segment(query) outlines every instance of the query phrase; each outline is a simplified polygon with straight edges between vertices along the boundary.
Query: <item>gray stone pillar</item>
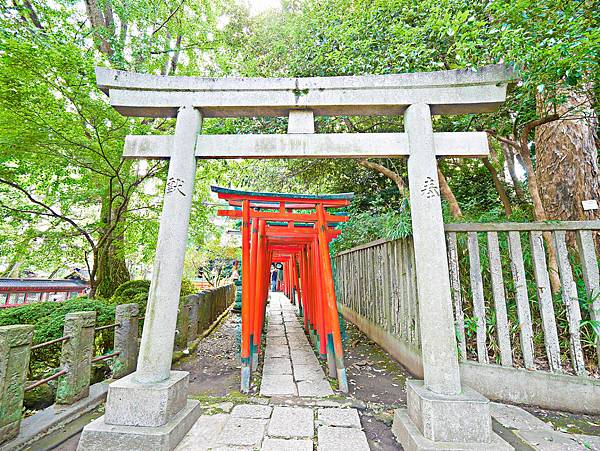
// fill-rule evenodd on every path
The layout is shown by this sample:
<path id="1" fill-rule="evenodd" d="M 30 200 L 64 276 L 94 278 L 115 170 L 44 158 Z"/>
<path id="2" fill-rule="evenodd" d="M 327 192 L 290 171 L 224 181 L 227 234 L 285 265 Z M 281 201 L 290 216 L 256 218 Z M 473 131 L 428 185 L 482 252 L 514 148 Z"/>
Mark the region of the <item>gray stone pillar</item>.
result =
<path id="1" fill-rule="evenodd" d="M 407 409 L 396 409 L 392 430 L 405 450 L 467 449 L 506 450 L 513 448 L 492 432 L 492 424 L 488 399 L 469 388 L 461 386 L 452 308 L 447 254 L 430 109 L 427 104 L 413 104 L 405 111 L 405 130 L 408 136 L 410 151 L 408 170 L 420 325 L 421 329 L 421 351 L 425 381 L 406 381 Z"/>
<path id="2" fill-rule="evenodd" d="M 28 325 L 13 325 L 0 327 L 0 444 L 5 442 L 17 436 L 20 428 L 24 391 L 29 363 L 32 339 L 34 328 Z"/>
<path id="3" fill-rule="evenodd" d="M 190 314 L 192 307 L 190 301 L 188 297 L 182 299 L 180 304 L 179 309 L 177 320 L 176 332 L 175 339 L 175 349 L 179 351 L 184 350 L 187 346 L 189 335 Z"/>
<path id="4" fill-rule="evenodd" d="M 170 161 L 159 232 L 156 254 L 153 271 L 135 380 L 142 383 L 160 382 L 169 379 L 174 341 L 184 260 L 188 237 L 189 219 L 191 211 L 196 165 L 195 150 L 196 140 L 201 127 L 201 113 L 192 107 L 181 107 L 178 113 L 173 148 Z"/>
<path id="5" fill-rule="evenodd" d="M 72 337 L 68 340 L 62 342 L 60 366 L 67 371 L 65 375 L 58 377 L 55 404 L 70 404 L 88 396 L 91 372 L 91 361 L 94 355 L 94 343 L 96 315 L 96 311 L 68 313 L 65 317 L 63 335 Z"/>
<path id="6" fill-rule="evenodd" d="M 136 304 L 122 304 L 116 306 L 115 321 L 118 325 L 115 330 L 114 347 L 114 351 L 120 354 L 114 359 L 112 367 L 113 377 L 116 379 L 123 377 L 135 371 L 138 352 L 138 326 L 139 306 Z"/>
<path id="7" fill-rule="evenodd" d="M 185 253 L 187 242 L 196 167 L 195 148 L 202 118 L 199 111 L 189 105 L 179 108 L 168 173 L 149 296 L 136 372 L 117 380 L 110 385 L 104 415 L 86 426 L 82 433 L 78 449 L 88 451 L 147 449 L 162 451 L 172 450 L 200 416 L 199 401 L 187 400 L 187 389 L 189 382 L 189 373 L 184 371 L 171 371 L 171 365 L 176 327 Z"/>
<path id="8" fill-rule="evenodd" d="M 429 105 L 417 104 L 409 107 L 405 113 L 405 131 L 408 135 L 410 154 L 408 161 L 408 170 L 412 224 L 421 332 L 421 344 L 425 387 L 435 393 L 451 395 L 460 393 L 461 389 L 452 306 L 445 238 L 431 116 Z"/>
<path id="9" fill-rule="evenodd" d="M 198 318 L 199 312 L 198 295 L 192 295 L 189 297 L 190 305 L 189 318 L 188 337 L 188 341 L 191 342 L 197 339 L 198 335 Z"/>

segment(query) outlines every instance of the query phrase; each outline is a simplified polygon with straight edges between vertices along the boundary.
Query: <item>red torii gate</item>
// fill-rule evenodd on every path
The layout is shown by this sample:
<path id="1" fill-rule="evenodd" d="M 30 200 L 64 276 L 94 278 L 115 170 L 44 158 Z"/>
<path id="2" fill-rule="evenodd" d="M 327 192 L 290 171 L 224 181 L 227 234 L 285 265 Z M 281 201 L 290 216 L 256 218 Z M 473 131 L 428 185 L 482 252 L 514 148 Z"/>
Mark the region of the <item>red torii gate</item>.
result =
<path id="1" fill-rule="evenodd" d="M 299 194 L 265 193 L 234 190 L 212 186 L 212 191 L 236 209 L 218 211 L 218 215 L 242 219 L 242 331 L 241 354 L 242 366 L 241 389 L 245 392 L 249 391 L 251 374 L 257 367 L 269 288 L 270 265 L 278 261 L 284 265 L 284 292 L 298 308 L 304 319 L 304 327 L 320 356 L 327 359 L 330 377 L 337 376 L 340 391 L 348 390 L 329 248 L 329 242 L 341 233 L 334 226 L 347 220 L 347 216 L 328 213 L 327 208 L 338 208 L 348 206 L 354 194 L 303 195 Z"/>

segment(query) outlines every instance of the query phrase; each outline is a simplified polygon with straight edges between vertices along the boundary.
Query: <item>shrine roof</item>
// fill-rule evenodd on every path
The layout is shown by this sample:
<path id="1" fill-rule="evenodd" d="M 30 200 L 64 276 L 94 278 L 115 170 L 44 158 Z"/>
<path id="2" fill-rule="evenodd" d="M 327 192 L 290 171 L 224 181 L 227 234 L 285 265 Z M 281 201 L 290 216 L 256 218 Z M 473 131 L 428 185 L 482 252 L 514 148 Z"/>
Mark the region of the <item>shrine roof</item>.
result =
<path id="1" fill-rule="evenodd" d="M 354 198 L 354 193 L 324 194 L 307 194 L 289 193 L 267 192 L 258 192 L 238 190 L 216 186 L 211 186 L 211 190 L 216 193 L 220 198 L 228 200 L 230 204 L 236 204 L 236 201 L 247 199 L 251 201 L 249 206 L 264 208 L 277 208 L 281 202 L 286 202 L 285 208 L 308 208 L 317 202 L 322 203 L 326 206 L 334 206 L 347 205 Z"/>

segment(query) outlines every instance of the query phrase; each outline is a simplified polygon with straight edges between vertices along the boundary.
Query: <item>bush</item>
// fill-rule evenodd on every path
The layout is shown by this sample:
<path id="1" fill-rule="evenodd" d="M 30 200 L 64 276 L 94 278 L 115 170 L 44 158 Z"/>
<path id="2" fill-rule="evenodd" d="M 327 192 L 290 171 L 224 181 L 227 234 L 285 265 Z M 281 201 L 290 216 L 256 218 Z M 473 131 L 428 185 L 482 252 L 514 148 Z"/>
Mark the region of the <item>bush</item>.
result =
<path id="1" fill-rule="evenodd" d="M 28 304 L 17 307 L 8 308 L 0 310 L 0 326 L 18 324 L 30 324 L 35 326 L 33 341 L 34 344 L 52 340 L 61 337 L 63 333 L 65 315 L 68 313 L 82 311 L 96 311 L 96 325 L 103 325 L 108 324 L 114 321 L 114 306 L 109 305 L 106 300 L 98 299 L 90 299 L 86 297 L 81 297 L 72 300 L 68 300 L 61 302 L 45 302 Z"/>
<path id="2" fill-rule="evenodd" d="M 145 316 L 150 285 L 150 281 L 144 280 L 133 280 L 124 283 L 116 289 L 114 294 L 111 298 L 109 302 L 114 305 L 133 303 L 138 304 L 140 316 Z M 190 279 L 183 279 L 181 284 L 180 297 L 184 297 L 197 292 L 197 290 Z"/>
<path id="3" fill-rule="evenodd" d="M 139 315 L 144 316 L 145 315 L 148 296 L 150 285 L 150 281 L 144 280 L 132 280 L 124 283 L 116 289 L 114 294 L 109 301 L 111 304 L 116 305 L 134 303 L 139 306 Z"/>
<path id="4" fill-rule="evenodd" d="M 96 311 L 96 326 L 113 323 L 115 316 L 115 308 L 102 299 L 90 299 L 86 297 L 82 297 L 59 302 L 50 302 L 34 303 L 0 310 L 0 326 L 20 324 L 29 324 L 34 326 L 33 345 L 62 337 L 65 317 L 68 313 L 83 311 Z M 57 343 L 31 352 L 29 380 L 35 380 L 43 377 L 46 373 L 59 365 L 61 344 Z M 113 346 L 113 333 L 111 329 L 97 334 L 95 344 L 95 351 L 97 355 L 106 353 Z"/>
<path id="5" fill-rule="evenodd" d="M 189 279 L 183 279 L 182 281 L 180 293 L 180 297 L 184 297 L 193 294 L 197 293 L 198 291 L 191 280 Z"/>

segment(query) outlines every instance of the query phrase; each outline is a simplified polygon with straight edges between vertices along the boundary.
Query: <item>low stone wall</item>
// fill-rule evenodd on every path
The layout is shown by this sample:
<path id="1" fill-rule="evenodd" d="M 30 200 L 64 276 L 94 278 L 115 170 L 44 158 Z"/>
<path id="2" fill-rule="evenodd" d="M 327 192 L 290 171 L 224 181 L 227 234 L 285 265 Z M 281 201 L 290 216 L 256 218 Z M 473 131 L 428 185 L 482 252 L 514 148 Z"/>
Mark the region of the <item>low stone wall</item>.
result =
<path id="1" fill-rule="evenodd" d="M 215 321 L 232 305 L 235 300 L 236 289 L 234 284 L 227 285 L 203 291 L 197 294 L 190 295 L 184 298 L 180 302 L 175 342 L 175 351 L 181 351 L 187 348 L 190 343 L 194 341 L 212 326 Z"/>

